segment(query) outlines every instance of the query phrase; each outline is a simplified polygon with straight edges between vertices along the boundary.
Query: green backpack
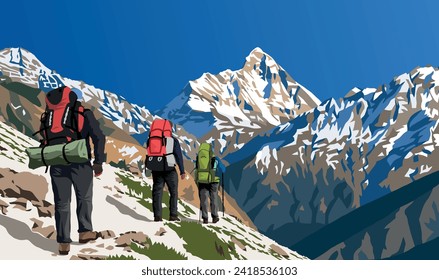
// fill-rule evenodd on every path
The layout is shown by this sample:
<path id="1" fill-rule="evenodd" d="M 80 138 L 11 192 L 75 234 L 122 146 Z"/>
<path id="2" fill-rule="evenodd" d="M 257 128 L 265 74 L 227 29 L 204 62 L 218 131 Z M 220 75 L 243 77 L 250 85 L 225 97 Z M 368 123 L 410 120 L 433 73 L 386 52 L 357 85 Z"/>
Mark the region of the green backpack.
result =
<path id="1" fill-rule="evenodd" d="M 219 177 L 215 176 L 217 167 L 217 161 L 213 153 L 211 145 L 207 143 L 202 143 L 200 146 L 198 154 L 197 154 L 195 178 L 196 183 L 202 183 L 206 184 L 213 183 L 219 183 Z"/>

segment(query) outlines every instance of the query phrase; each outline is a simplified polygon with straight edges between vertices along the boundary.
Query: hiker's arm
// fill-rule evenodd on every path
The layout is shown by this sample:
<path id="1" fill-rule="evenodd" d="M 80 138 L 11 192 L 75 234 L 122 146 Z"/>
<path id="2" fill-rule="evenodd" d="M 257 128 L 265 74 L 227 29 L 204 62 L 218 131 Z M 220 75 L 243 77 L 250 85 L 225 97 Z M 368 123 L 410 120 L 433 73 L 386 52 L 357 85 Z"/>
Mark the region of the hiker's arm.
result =
<path id="1" fill-rule="evenodd" d="M 105 148 L 105 143 L 106 141 L 105 136 L 100 128 L 99 122 L 96 119 L 94 115 L 91 111 L 87 111 L 85 119 L 88 123 L 88 125 L 90 129 L 90 137 L 92 138 L 94 149 L 94 158 L 95 156 L 94 164 L 101 164 L 106 161 Z"/>
<path id="2" fill-rule="evenodd" d="M 181 147 L 177 139 L 174 138 L 174 143 L 173 154 L 175 155 L 177 164 L 178 164 L 180 170 L 180 174 L 184 174 L 185 172 L 184 170 L 183 159 Z"/>

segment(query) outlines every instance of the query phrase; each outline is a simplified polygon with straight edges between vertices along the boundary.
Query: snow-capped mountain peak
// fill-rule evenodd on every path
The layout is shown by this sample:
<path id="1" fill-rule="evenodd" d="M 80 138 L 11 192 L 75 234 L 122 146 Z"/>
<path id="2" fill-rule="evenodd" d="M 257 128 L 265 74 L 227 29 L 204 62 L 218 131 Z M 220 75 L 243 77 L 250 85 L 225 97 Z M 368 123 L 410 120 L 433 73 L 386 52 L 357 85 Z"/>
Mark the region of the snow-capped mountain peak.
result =
<path id="1" fill-rule="evenodd" d="M 156 114 L 181 124 L 191 133 L 206 140 L 211 138 L 218 139 L 217 151 L 223 153 L 241 148 L 256 133 L 270 129 L 292 119 L 296 116 L 317 106 L 320 102 L 311 92 L 297 82 L 270 56 L 260 48 L 255 48 L 247 57 L 242 69 L 232 71 L 228 69 L 217 74 L 205 73 L 199 78 L 190 82 L 177 97 Z"/>

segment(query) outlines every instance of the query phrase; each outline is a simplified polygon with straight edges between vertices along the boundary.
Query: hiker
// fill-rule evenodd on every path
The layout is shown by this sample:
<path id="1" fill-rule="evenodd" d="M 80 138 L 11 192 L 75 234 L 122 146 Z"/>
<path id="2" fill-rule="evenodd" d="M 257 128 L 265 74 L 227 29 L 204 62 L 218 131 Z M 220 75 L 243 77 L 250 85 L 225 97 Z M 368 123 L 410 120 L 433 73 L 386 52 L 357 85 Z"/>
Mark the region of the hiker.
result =
<path id="1" fill-rule="evenodd" d="M 178 165 L 180 173 L 180 179 L 184 181 L 185 175 L 182 152 L 179 142 L 172 135 L 172 124 L 169 120 L 157 119 L 151 123 L 149 137 L 147 143 L 147 153 L 145 163 L 146 168 L 152 171 L 153 183 L 152 195 L 153 203 L 154 221 L 158 222 L 162 221 L 162 199 L 164 184 L 167 184 L 170 195 L 169 205 L 170 213 L 169 221 L 179 221 L 177 205 L 178 203 L 178 175 L 175 166 Z"/>
<path id="2" fill-rule="evenodd" d="M 213 223 L 217 223 L 219 221 L 218 210 L 218 197 L 219 179 L 216 175 L 218 165 L 218 161 L 213 153 L 211 145 L 207 143 L 201 143 L 197 156 L 195 167 L 195 180 L 198 187 L 199 193 L 200 203 L 200 207 L 203 223 L 206 224 L 208 223 L 208 200 L 210 197 L 210 205 L 212 221 Z"/>
<path id="3" fill-rule="evenodd" d="M 71 142 L 80 139 L 85 139 L 89 159 L 84 163 L 71 163 L 67 165 L 50 165 L 50 173 L 55 205 L 55 218 L 57 234 L 57 241 L 59 245 L 59 255 L 65 255 L 69 254 L 71 240 L 70 236 L 71 226 L 70 215 L 71 190 L 72 184 L 75 192 L 77 204 L 76 210 L 79 227 L 79 243 L 86 243 L 97 238 L 101 235 L 93 229 L 91 215 L 92 214 L 93 174 L 100 176 L 103 172 L 102 164 L 107 159 L 104 152 L 105 144 L 105 137 L 92 111 L 85 109 L 78 100 L 82 100 L 82 92 L 78 89 L 71 90 L 69 87 L 63 86 L 47 93 L 46 100 L 46 110 L 41 119 L 41 128 L 39 132 L 43 138 L 42 143 L 43 147 Z M 94 147 L 94 157 L 93 166 L 90 162 L 91 157 L 90 137 Z M 65 154 L 62 155 L 67 158 Z"/>

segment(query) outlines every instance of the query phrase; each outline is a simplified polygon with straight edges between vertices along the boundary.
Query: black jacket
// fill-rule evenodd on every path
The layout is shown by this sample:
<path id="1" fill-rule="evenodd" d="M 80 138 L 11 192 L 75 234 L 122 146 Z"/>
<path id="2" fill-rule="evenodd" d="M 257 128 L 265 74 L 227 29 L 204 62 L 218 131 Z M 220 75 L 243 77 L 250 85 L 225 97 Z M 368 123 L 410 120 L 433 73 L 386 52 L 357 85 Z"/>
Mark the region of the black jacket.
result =
<path id="1" fill-rule="evenodd" d="M 88 110 L 85 110 L 84 115 L 84 125 L 81 133 L 82 139 L 86 139 L 88 154 L 91 160 L 91 156 L 90 137 L 93 143 L 94 149 L 94 164 L 101 164 L 106 161 L 105 146 L 106 138 L 101 129 L 99 123 L 95 117 L 92 111 Z"/>
<path id="2" fill-rule="evenodd" d="M 173 153 L 176 159 L 176 162 L 179 168 L 180 172 L 180 174 L 184 174 L 185 173 L 184 169 L 182 152 L 181 147 L 178 140 L 174 137 L 173 136 L 174 142 Z"/>

